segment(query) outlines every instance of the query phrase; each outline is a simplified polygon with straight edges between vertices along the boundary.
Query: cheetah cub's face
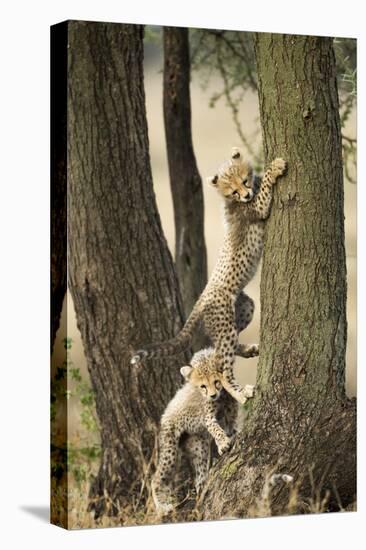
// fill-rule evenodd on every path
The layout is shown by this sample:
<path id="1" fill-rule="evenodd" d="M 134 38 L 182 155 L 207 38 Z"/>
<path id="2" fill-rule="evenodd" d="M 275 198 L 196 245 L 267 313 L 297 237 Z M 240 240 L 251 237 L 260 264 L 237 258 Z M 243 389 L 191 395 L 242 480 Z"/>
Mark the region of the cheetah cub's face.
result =
<path id="1" fill-rule="evenodd" d="M 185 366 L 180 369 L 181 373 L 187 382 L 191 384 L 195 387 L 199 389 L 203 397 L 209 401 L 216 401 L 220 396 L 223 387 L 221 381 L 221 375 L 217 372 L 208 372 L 207 370 L 202 372 L 199 368 L 191 367 L 193 366 Z"/>
<path id="2" fill-rule="evenodd" d="M 221 195 L 228 201 L 234 201 L 244 203 L 250 202 L 254 196 L 254 185 L 253 170 L 250 164 L 244 161 L 241 153 L 239 149 L 234 147 L 231 152 L 231 160 L 223 165 L 215 176 L 208 178 L 209 183 L 218 190 Z"/>

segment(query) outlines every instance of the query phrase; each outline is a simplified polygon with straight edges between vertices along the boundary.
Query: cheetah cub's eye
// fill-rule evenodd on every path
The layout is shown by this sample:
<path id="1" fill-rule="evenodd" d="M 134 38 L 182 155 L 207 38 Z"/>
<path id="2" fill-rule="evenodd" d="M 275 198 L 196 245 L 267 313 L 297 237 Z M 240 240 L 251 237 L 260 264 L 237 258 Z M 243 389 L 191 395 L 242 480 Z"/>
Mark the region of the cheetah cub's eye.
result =
<path id="1" fill-rule="evenodd" d="M 221 387 L 221 382 L 219 380 L 215 380 L 214 384 L 215 384 L 216 389 L 220 389 Z"/>
<path id="2" fill-rule="evenodd" d="M 240 197 L 239 193 L 236 191 L 235 190 L 232 194 L 232 195 L 235 199 L 239 199 Z"/>
<path id="3" fill-rule="evenodd" d="M 206 390 L 206 385 L 201 385 L 200 388 L 204 390 Z"/>
<path id="4" fill-rule="evenodd" d="M 249 188 L 250 186 L 248 183 L 248 178 L 245 178 L 242 182 L 242 183 L 245 187 Z"/>

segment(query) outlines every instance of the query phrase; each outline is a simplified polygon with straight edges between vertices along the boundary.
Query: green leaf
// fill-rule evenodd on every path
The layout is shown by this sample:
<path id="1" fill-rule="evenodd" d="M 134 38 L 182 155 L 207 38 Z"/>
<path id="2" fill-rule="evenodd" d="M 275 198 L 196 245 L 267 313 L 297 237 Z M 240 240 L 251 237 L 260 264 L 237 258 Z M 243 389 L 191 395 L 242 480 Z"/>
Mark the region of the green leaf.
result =
<path id="1" fill-rule="evenodd" d="M 71 339 L 73 338 L 67 337 L 66 338 L 65 337 L 63 341 L 64 345 L 64 348 L 67 349 L 71 349 L 73 340 Z"/>

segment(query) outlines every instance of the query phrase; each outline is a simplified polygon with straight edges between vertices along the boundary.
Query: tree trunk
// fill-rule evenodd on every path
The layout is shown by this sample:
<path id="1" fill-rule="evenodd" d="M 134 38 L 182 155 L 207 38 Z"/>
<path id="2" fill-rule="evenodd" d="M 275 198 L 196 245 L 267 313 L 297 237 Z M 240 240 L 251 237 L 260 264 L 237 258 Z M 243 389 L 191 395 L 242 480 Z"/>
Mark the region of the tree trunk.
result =
<path id="1" fill-rule="evenodd" d="M 67 160 L 66 156 L 67 128 L 66 118 L 67 100 L 67 89 L 66 85 L 67 71 L 67 29 L 65 23 L 53 26 L 51 34 L 51 343 L 51 354 L 53 349 L 55 338 L 59 325 L 63 302 L 66 291 L 66 284 L 67 226 L 67 183 L 66 168 Z"/>
<path id="2" fill-rule="evenodd" d="M 129 365 L 132 351 L 146 342 L 162 341 L 176 334 L 181 328 L 183 315 L 173 263 L 163 234 L 152 185 L 143 81 L 143 27 L 134 25 L 74 22 L 69 22 L 68 87 L 68 111 L 69 283 L 93 387 L 95 391 L 97 412 L 100 420 L 103 455 L 98 475 L 92 486 L 90 509 L 95 510 L 96 517 L 104 513 L 115 514 L 127 497 L 130 505 L 138 494 L 153 450 L 157 426 L 163 409 L 176 390 L 180 381 L 178 361 L 147 363 L 139 370 Z"/>
<path id="3" fill-rule="evenodd" d="M 288 161 L 288 175 L 276 186 L 271 215 L 267 224 L 261 283 L 261 318 L 260 351 L 256 396 L 247 406 L 247 419 L 232 451 L 222 458 L 213 470 L 201 502 L 203 518 L 217 518 L 226 516 L 271 515 L 322 509 L 321 500 L 326 495 L 328 509 L 338 509 L 340 502 L 344 507 L 356 498 L 356 421 L 355 400 L 348 400 L 345 394 L 346 308 L 346 271 L 344 237 L 342 154 L 334 53 L 331 39 L 314 37 L 264 34 L 255 34 L 255 47 L 259 85 L 260 111 L 266 162 L 280 155 Z M 280 482 L 272 487 L 269 482 L 273 473 L 287 474 L 293 477 L 293 483 Z"/>
<path id="4" fill-rule="evenodd" d="M 164 119 L 170 179 L 174 210 L 175 228 L 175 263 L 186 315 L 188 316 L 207 282 L 207 270 L 206 251 L 204 235 L 204 210 L 202 184 L 197 167 L 193 148 L 191 130 L 190 81 L 190 67 L 188 29 L 184 28 L 164 27 Z"/>

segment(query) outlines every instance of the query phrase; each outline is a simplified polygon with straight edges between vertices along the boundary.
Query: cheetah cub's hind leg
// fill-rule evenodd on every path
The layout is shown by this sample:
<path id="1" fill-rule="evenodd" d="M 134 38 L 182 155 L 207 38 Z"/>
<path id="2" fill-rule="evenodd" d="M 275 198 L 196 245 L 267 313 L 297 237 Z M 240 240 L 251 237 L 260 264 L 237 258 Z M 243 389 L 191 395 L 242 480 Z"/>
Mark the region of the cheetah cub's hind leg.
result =
<path id="1" fill-rule="evenodd" d="M 235 322 L 236 328 L 238 333 L 242 332 L 251 322 L 253 318 L 255 306 L 253 299 L 248 296 L 244 291 L 241 291 L 236 299 L 235 304 Z"/>
<path id="2" fill-rule="evenodd" d="M 156 510 L 159 515 L 164 516 L 170 514 L 175 509 L 176 505 L 173 500 L 172 495 L 172 490 L 168 487 L 163 487 L 159 486 L 153 477 L 151 488 L 152 488 L 152 495 Z"/>
<path id="3" fill-rule="evenodd" d="M 205 319 L 205 325 L 207 332 L 213 339 L 216 352 L 216 356 L 219 363 L 222 374 L 222 385 L 229 394 L 241 404 L 245 403 L 247 399 L 243 388 L 239 385 L 235 379 L 233 371 L 236 350 L 238 345 L 238 332 L 236 326 L 234 302 L 228 303 L 226 302 L 218 304 L 213 299 L 211 304 L 206 304 L 207 311 Z"/>
<path id="4" fill-rule="evenodd" d="M 152 495 L 157 512 L 163 516 L 173 511 L 176 506 L 176 504 L 173 498 L 172 485 L 174 477 L 174 472 L 178 449 L 178 444 L 174 432 L 174 426 L 167 426 L 161 431 L 159 441 L 160 453 L 158 466 L 152 480 Z"/>
<path id="5" fill-rule="evenodd" d="M 235 304 L 235 323 L 238 335 L 249 325 L 252 320 L 255 306 L 253 300 L 243 291 L 238 294 Z M 235 355 L 245 358 L 251 358 L 259 355 L 259 348 L 258 344 L 238 344 L 236 350 Z"/>
<path id="6" fill-rule="evenodd" d="M 186 450 L 195 472 L 195 486 L 197 497 L 201 492 L 208 474 L 209 468 L 210 442 L 208 438 L 203 435 L 192 434 L 187 437 L 184 443 L 184 449 Z"/>

